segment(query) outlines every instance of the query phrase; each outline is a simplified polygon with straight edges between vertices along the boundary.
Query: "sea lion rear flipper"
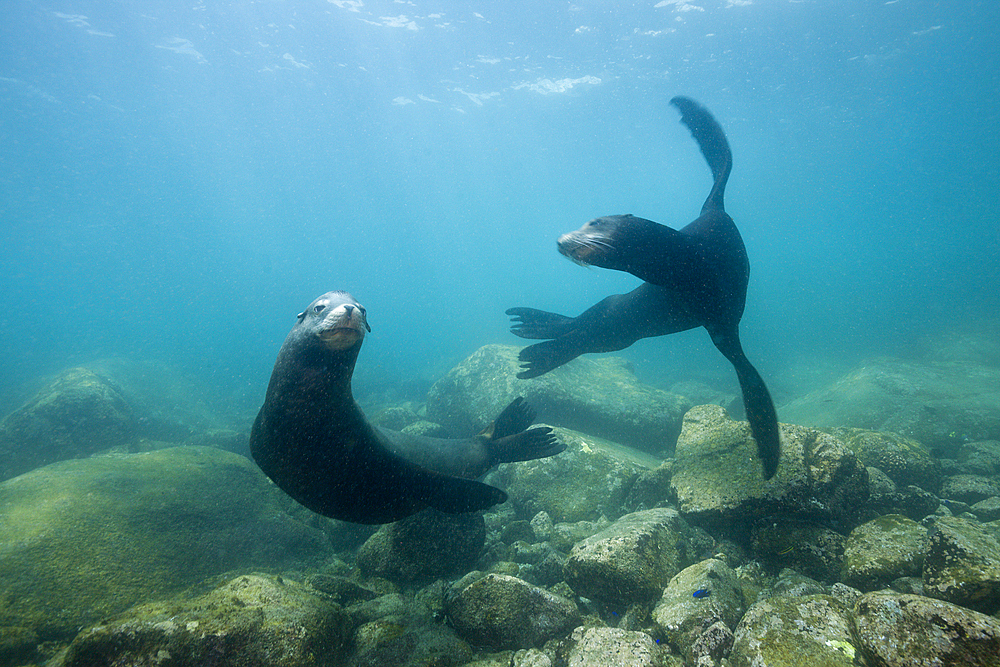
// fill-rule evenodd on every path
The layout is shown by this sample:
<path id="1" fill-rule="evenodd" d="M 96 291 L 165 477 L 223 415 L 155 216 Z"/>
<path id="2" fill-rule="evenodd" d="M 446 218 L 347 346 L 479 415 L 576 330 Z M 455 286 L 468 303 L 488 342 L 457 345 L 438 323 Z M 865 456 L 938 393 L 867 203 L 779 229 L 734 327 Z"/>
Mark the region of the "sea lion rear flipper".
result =
<path id="1" fill-rule="evenodd" d="M 551 427 L 541 426 L 509 436 L 492 441 L 489 445 L 493 454 L 494 463 L 525 461 L 549 457 L 562 452 L 566 449 L 566 445 L 558 440 L 552 431 Z"/>
<path id="2" fill-rule="evenodd" d="M 549 339 L 556 338 L 568 332 L 571 328 L 575 318 L 536 309 L 524 307 L 509 308 L 505 313 L 512 318 L 511 332 L 520 337 L 530 339 Z"/>
<path id="3" fill-rule="evenodd" d="M 709 111 L 693 100 L 682 96 L 673 97 L 670 102 L 682 112 L 681 122 L 686 125 L 694 137 L 711 169 L 715 183 L 713 188 L 703 206 L 702 212 L 709 210 L 724 210 L 724 191 L 732 166 L 732 157 L 729 145 L 722 128 Z"/>
<path id="4" fill-rule="evenodd" d="M 734 366 L 741 388 L 746 413 L 762 464 L 765 479 L 770 479 L 776 472 L 780 456 L 780 434 L 775 409 L 769 392 L 762 378 L 746 357 L 742 349 L 737 332 L 722 334 L 710 332 L 714 344 Z"/>
<path id="5" fill-rule="evenodd" d="M 522 432 L 529 427 L 536 417 L 536 413 L 523 397 L 516 397 L 480 435 L 495 440 Z"/>

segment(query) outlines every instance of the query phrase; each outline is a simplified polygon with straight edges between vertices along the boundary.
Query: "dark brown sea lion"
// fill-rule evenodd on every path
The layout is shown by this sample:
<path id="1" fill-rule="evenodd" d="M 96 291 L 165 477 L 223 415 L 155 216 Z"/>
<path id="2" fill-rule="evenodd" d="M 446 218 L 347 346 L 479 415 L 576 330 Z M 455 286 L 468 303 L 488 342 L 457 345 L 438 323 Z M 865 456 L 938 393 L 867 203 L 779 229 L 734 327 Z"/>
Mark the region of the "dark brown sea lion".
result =
<path id="1" fill-rule="evenodd" d="M 526 347 L 519 353 L 524 369 L 517 377 L 530 378 L 542 375 L 580 355 L 621 350 L 643 338 L 676 333 L 703 325 L 715 345 L 736 369 L 749 421 L 767 479 L 774 476 L 781 452 L 775 408 L 764 381 L 745 355 L 739 339 L 739 324 L 744 310 L 750 266 L 740 233 L 724 208 L 724 191 L 733 164 L 730 148 L 721 126 L 706 109 L 688 98 L 676 97 L 670 102 L 682 111 L 682 122 L 690 129 L 712 171 L 715 183 L 697 219 L 679 230 L 627 214 L 593 219 L 580 229 L 562 236 L 558 242 L 560 252 L 578 263 L 629 272 L 646 282 L 627 294 L 609 296 L 575 318 L 529 308 L 513 308 L 506 311 L 514 321 L 511 331 L 522 338 L 550 340 Z"/>
<path id="2" fill-rule="evenodd" d="M 474 480 L 498 463 L 543 458 L 564 450 L 548 427 L 529 428 L 535 414 L 522 398 L 515 399 L 483 434 L 467 439 L 440 439 L 400 433 L 371 425 L 353 398 L 351 384 L 355 364 L 368 328 L 365 309 L 349 294 L 335 290 L 316 299 L 301 313 L 278 354 L 263 405 L 257 416 L 250 437 L 251 454 L 262 470 L 283 490 L 307 508 L 333 518 L 364 524 L 393 522 L 429 506 L 451 514 L 485 509 L 507 500 L 505 492 Z"/>

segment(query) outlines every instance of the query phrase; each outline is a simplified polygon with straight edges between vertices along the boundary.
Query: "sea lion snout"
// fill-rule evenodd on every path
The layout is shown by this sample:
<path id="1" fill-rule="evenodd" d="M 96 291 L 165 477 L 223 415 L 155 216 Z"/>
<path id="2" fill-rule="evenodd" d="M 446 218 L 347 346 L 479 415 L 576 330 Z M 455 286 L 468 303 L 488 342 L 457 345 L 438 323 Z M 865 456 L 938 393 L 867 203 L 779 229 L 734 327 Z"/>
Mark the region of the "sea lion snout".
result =
<path id="1" fill-rule="evenodd" d="M 597 219 L 586 223 L 581 229 L 561 235 L 557 242 L 559 252 L 576 263 L 584 265 L 595 264 L 597 260 L 609 253 L 613 249 L 610 236 L 596 223 L 602 219 Z"/>

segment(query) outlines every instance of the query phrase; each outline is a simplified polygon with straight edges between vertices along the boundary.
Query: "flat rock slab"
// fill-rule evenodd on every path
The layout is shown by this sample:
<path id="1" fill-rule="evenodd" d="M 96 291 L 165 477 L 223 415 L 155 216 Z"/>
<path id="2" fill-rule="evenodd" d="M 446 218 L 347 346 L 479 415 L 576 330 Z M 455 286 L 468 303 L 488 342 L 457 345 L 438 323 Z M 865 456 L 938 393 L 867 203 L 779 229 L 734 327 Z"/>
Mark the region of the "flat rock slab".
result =
<path id="1" fill-rule="evenodd" d="M 521 348 L 501 345 L 485 345 L 434 384 L 429 393 L 427 405 L 428 418 L 442 425 L 456 437 L 465 437 L 480 432 L 516 397 L 523 396 L 537 412 L 539 421 L 600 437 L 661 456 L 671 453 L 680 430 L 683 414 L 692 405 L 688 399 L 640 383 L 627 362 L 619 358 L 580 358 L 538 378 L 523 381 L 515 377 L 521 368 L 517 356 Z"/>

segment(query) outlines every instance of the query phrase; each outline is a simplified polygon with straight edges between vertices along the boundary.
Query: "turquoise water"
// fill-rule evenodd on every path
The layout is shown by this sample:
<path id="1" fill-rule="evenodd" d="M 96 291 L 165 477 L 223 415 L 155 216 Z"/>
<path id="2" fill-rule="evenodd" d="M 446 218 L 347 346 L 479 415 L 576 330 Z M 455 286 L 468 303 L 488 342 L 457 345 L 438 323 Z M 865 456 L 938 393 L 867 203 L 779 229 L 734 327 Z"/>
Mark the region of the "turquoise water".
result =
<path id="1" fill-rule="evenodd" d="M 415 395 L 484 343 L 521 344 L 507 330 L 506 307 L 524 305 L 575 315 L 600 298 L 638 283 L 630 276 L 576 266 L 556 253 L 555 238 L 597 215 L 631 213 L 678 227 L 696 217 L 712 180 L 698 149 L 667 100 L 678 93 L 699 100 L 717 116 L 735 153 L 726 206 L 742 231 L 753 266 L 743 333 L 746 351 L 782 398 L 782 380 L 803 364 L 846 363 L 880 354 L 901 354 L 922 336 L 1000 313 L 1000 236 L 997 211 L 1000 103 L 1000 2 L 893 0 L 492 3 L 347 0 L 287 2 L 10 2 L 0 29 L 0 341 L 0 405 L 11 410 L 35 377 L 103 357 L 154 358 L 191 373 L 247 409 L 260 404 L 275 354 L 298 312 L 323 291 L 344 288 L 366 305 L 372 327 L 355 380 L 358 393 L 409 386 Z M 702 331 L 640 342 L 627 352 L 643 379 L 656 385 L 696 377 L 734 389 L 736 378 Z"/>

